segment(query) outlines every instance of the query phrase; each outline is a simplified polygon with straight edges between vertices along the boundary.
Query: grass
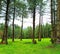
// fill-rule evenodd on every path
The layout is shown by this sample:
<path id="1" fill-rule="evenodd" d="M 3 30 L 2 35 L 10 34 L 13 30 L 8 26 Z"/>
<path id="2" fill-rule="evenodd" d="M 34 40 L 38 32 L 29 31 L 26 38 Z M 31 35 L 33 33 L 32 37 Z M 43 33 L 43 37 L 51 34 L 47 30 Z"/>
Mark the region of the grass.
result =
<path id="1" fill-rule="evenodd" d="M 12 42 L 11 39 L 8 40 L 9 44 L 7 45 L 4 44 L 4 45 L 0 44 L 0 54 L 60 54 L 60 45 L 58 44 L 58 45 L 53 45 L 51 44 L 50 39 L 47 38 L 47 39 L 42 39 L 41 43 L 40 41 L 39 42 L 37 41 L 37 44 L 32 44 L 32 40 L 31 39 L 23 39 L 23 41 L 20 41 L 19 39 L 15 39 L 15 42 Z M 37 39 L 36 39 L 37 40 Z"/>

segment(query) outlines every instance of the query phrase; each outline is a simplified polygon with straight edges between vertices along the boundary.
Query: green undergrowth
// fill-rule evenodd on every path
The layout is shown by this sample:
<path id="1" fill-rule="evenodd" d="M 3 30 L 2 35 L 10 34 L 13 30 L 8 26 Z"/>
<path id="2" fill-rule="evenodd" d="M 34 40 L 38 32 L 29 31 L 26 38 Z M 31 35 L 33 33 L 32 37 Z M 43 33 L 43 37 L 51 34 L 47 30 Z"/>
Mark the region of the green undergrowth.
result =
<path id="1" fill-rule="evenodd" d="M 14 41 L 13 43 L 11 39 L 8 39 L 8 45 L 2 44 L 0 44 L 0 54 L 60 54 L 60 44 L 55 45 L 51 44 L 50 39 L 49 38 L 45 38 L 43 39 L 40 41 L 39 42 L 36 38 L 37 44 L 33 44 L 31 39 L 23 39 L 21 42 L 19 39 L 15 39 L 15 43 Z"/>

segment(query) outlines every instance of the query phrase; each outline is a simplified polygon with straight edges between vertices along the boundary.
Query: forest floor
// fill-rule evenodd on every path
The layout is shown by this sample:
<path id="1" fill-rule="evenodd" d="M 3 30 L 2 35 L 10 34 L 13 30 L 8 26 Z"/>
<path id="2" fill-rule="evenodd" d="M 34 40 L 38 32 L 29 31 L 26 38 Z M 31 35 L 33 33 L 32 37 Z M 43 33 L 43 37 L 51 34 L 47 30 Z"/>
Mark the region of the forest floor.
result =
<path id="1" fill-rule="evenodd" d="M 43 40 L 38 42 L 37 38 L 36 41 L 37 39 L 37 44 L 32 44 L 32 40 L 30 39 L 23 39 L 21 42 L 19 39 L 15 39 L 15 42 L 12 42 L 10 38 L 8 41 L 8 45 L 2 44 L 4 45 L 0 44 L 0 54 L 60 54 L 60 44 L 55 45 L 51 44 L 50 39 L 48 38 L 43 38 L 45 39 L 41 39 Z"/>

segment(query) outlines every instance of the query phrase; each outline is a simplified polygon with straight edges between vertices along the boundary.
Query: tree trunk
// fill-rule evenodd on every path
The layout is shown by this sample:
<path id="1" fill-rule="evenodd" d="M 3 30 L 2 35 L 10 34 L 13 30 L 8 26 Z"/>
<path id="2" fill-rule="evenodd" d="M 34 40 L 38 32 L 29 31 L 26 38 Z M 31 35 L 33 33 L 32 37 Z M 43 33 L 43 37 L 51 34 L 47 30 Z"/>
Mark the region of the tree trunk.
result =
<path id="1" fill-rule="evenodd" d="M 12 34 L 12 42 L 14 42 L 14 18 L 15 18 L 15 13 L 13 14 L 13 25 L 12 26 L 13 26 L 13 31 L 12 30 L 13 34 Z M 15 12 L 15 11 L 14 11 Z"/>
<path id="2" fill-rule="evenodd" d="M 21 30 L 21 34 L 20 39 L 22 42 L 23 30 L 23 15 L 22 17 L 22 21 Z"/>
<path id="3" fill-rule="evenodd" d="M 5 22 L 5 27 L 4 31 L 5 29 L 4 34 L 6 35 L 3 35 L 2 42 L 3 43 L 8 44 L 7 40 L 8 32 L 8 19 L 9 21 L 8 16 L 8 11 L 10 0 L 7 0 L 7 4 L 6 11 Z"/>
<path id="4" fill-rule="evenodd" d="M 51 1 L 51 25 L 52 29 L 51 34 L 52 34 L 51 37 L 51 41 L 53 44 L 53 17 L 52 19 L 53 16 L 52 11 L 53 13 L 52 6 L 52 0 Z"/>
<path id="5" fill-rule="evenodd" d="M 13 31 L 12 38 L 12 42 L 14 42 L 14 26 L 15 14 L 15 0 L 14 1 L 14 8 L 13 19 Z"/>
<path id="6" fill-rule="evenodd" d="M 39 22 L 39 32 L 38 41 L 41 41 L 41 15 L 40 13 Z"/>
<path id="7" fill-rule="evenodd" d="M 57 0 L 58 5 L 57 6 L 57 39 L 56 43 L 60 43 L 60 0 Z"/>
<path id="8" fill-rule="evenodd" d="M 56 38 L 57 34 L 56 29 L 56 18 L 55 7 L 55 1 L 51 0 L 51 23 L 52 31 L 51 42 L 54 43 L 56 42 Z"/>
<path id="9" fill-rule="evenodd" d="M 10 0 L 7 0 L 7 4 L 6 11 L 5 23 L 5 40 L 6 44 L 8 44 L 7 40 L 8 32 L 8 19 L 9 21 L 8 16 L 8 11 Z"/>
<path id="10" fill-rule="evenodd" d="M 35 15 L 36 7 L 34 5 L 33 12 L 33 33 L 32 40 L 33 44 L 36 44 L 35 35 Z"/>
<path id="11" fill-rule="evenodd" d="M 35 33 L 35 9 L 34 7 L 33 14 L 33 38 L 32 36 L 33 40 L 33 44 L 34 43 Z"/>

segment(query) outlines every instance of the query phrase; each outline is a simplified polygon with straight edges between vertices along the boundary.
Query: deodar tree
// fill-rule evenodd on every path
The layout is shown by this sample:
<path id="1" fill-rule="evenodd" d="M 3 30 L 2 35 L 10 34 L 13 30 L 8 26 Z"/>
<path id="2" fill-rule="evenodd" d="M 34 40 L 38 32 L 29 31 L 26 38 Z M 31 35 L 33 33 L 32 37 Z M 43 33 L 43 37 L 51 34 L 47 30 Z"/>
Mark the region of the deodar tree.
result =
<path id="1" fill-rule="evenodd" d="M 8 44 L 7 38 L 8 34 L 8 23 L 9 17 L 8 19 L 9 14 L 8 16 L 9 10 L 8 12 L 9 8 L 10 0 L 5 1 L 7 2 L 6 6 L 6 10 L 5 19 L 5 23 L 4 34 L 5 34 L 3 38 L 2 39 L 2 43 Z"/>
<path id="2" fill-rule="evenodd" d="M 38 0 L 26 0 L 28 1 L 29 11 L 30 9 L 33 14 L 32 18 L 33 16 L 33 30 L 32 41 L 35 45 L 36 44 L 35 35 L 35 19 L 36 11 L 36 7 L 37 3 L 35 2 Z"/>
<path id="3" fill-rule="evenodd" d="M 18 13 L 17 13 L 19 17 L 21 17 L 22 20 L 20 21 L 22 22 L 21 25 L 21 31 L 20 40 L 22 40 L 23 36 L 23 18 L 27 18 L 28 16 L 27 12 L 28 14 L 26 3 L 23 2 L 25 1 L 17 1 L 17 5 L 16 5 Z"/>

